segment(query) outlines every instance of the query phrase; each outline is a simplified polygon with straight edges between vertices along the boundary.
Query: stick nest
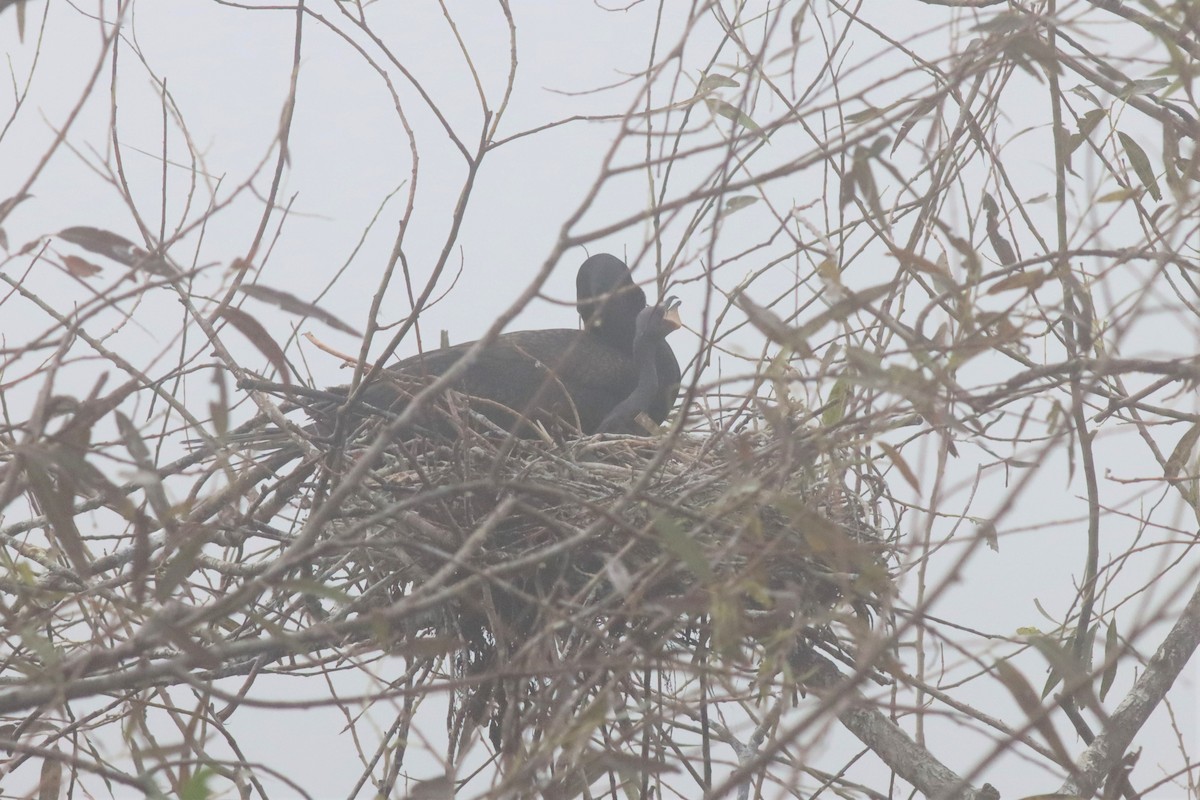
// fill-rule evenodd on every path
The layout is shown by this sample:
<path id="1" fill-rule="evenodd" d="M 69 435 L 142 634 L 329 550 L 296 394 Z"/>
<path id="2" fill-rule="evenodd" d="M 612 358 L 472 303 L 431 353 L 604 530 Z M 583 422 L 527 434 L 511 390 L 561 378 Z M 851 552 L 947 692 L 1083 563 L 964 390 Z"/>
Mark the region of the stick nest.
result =
<path id="1" fill-rule="evenodd" d="M 540 668 L 551 650 L 559 660 L 568 651 L 613 654 L 618 643 L 637 640 L 644 656 L 698 643 L 733 656 L 750 648 L 819 647 L 844 659 L 852 654 L 851 640 L 867 632 L 890 593 L 891 538 L 881 512 L 883 481 L 853 449 L 822 444 L 820 431 L 658 435 L 653 437 L 592 437 L 565 441 L 516 439 L 465 430 L 457 440 L 421 438 L 389 443 L 365 474 L 352 471 L 383 425 L 364 425 L 344 450 L 305 462 L 278 485 L 303 515 L 316 513 L 347 479 L 356 483 L 324 524 L 311 575 L 339 599 L 320 612 L 335 620 L 391 608 L 388 631 L 401 651 L 418 635 L 459 651 L 465 671 L 487 669 L 537 651 Z"/>

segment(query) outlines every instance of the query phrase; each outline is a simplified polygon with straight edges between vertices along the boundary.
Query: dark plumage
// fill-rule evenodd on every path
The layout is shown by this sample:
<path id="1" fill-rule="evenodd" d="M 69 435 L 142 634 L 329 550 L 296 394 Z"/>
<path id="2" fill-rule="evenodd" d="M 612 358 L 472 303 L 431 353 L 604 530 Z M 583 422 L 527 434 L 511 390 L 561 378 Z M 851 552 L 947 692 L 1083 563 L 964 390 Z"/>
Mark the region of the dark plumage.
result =
<path id="1" fill-rule="evenodd" d="M 608 254 L 598 254 L 587 259 L 577 274 L 577 308 L 586 330 L 593 333 L 604 342 L 632 359 L 637 316 L 647 307 L 645 293 L 633 282 L 628 268 L 620 259 Z M 654 348 L 660 386 L 649 404 L 646 413 L 657 423 L 661 424 L 670 413 L 678 393 L 681 379 L 681 368 L 672 350 L 665 340 L 657 343 Z M 601 299 L 607 295 L 609 299 L 601 305 Z"/>
<path id="2" fill-rule="evenodd" d="M 585 434 L 596 433 L 617 406 L 640 389 L 638 408 L 658 424 L 664 421 L 672 408 L 680 383 L 680 368 L 672 350 L 660 336 L 644 345 L 655 370 L 655 385 L 640 386 L 634 344 L 638 316 L 646 307 L 645 293 L 632 280 L 627 266 L 614 256 L 603 254 L 587 258 L 577 274 L 577 305 L 585 330 L 554 329 L 513 332 L 502 335 L 482 350 L 476 360 L 452 386 L 472 398 L 470 407 L 508 430 L 523 432 L 525 418 L 553 427 L 564 422 Z M 457 362 L 474 344 L 469 343 L 413 356 L 391 367 L 361 395 L 370 406 L 398 411 L 414 394 Z M 419 425 L 446 433 L 455 432 L 443 422 L 445 416 L 436 409 L 422 415 Z"/>
<path id="3" fill-rule="evenodd" d="M 640 419 L 643 414 L 649 415 L 652 406 L 661 396 L 663 388 L 660 380 L 657 357 L 660 345 L 665 344 L 665 337 L 671 332 L 681 327 L 678 311 L 679 300 L 672 297 L 663 303 L 643 310 L 637 316 L 633 348 L 633 359 L 638 371 L 638 380 L 634 390 L 611 411 L 599 425 L 598 432 L 613 433 L 646 434 L 646 430 Z"/>

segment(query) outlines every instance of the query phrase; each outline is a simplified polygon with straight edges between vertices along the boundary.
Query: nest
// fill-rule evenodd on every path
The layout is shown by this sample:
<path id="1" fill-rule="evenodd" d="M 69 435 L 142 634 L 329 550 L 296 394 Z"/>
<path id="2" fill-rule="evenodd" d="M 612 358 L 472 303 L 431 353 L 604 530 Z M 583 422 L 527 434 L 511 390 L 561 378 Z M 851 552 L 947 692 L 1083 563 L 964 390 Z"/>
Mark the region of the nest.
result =
<path id="1" fill-rule="evenodd" d="M 380 625 L 393 651 L 412 654 L 415 642 L 428 642 L 439 655 L 452 654 L 458 679 L 468 686 L 461 705 L 462 721 L 489 722 L 498 747 L 505 718 L 535 706 L 548 714 L 555 704 L 534 696 L 555 684 L 538 676 L 575 670 L 657 668 L 703 650 L 734 661 L 777 664 L 768 680 L 787 668 L 799 650 L 817 648 L 844 661 L 853 658 L 854 640 L 869 631 L 890 591 L 891 544 L 879 513 L 882 484 L 852 451 L 822 445 L 820 431 L 589 437 L 565 441 L 510 437 L 484 424 L 464 427 L 459 437 L 407 437 L 375 450 L 370 470 L 357 469 L 385 424 L 379 419 L 365 423 L 342 449 L 323 448 L 282 480 L 275 491 L 303 514 L 313 514 L 336 495 L 336 509 L 322 529 L 309 575 L 338 600 L 316 599 L 309 608 L 324 619 L 342 620 L 384 609 L 409 609 Z"/>

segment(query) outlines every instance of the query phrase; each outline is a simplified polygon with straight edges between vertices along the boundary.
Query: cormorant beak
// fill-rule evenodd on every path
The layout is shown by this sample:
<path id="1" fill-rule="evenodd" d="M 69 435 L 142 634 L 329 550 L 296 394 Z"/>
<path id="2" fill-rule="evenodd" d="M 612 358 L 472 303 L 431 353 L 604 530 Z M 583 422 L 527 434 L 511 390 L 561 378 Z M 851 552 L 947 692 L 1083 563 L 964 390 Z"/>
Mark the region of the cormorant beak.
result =
<path id="1" fill-rule="evenodd" d="M 663 318 L 669 333 L 684 326 L 678 312 L 681 302 L 677 297 L 671 296 L 666 299 L 664 303 L 666 310 Z"/>

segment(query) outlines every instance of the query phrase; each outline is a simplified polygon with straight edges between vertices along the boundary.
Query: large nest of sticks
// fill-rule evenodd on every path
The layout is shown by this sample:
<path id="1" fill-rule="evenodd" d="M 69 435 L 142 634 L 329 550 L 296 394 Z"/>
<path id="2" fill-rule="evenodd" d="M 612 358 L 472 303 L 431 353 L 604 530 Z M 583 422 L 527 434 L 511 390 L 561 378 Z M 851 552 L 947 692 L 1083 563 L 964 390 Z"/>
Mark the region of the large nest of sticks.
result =
<path id="1" fill-rule="evenodd" d="M 310 611 L 334 622 L 401 606 L 412 612 L 387 616 L 386 635 L 398 651 L 412 654 L 414 641 L 436 642 L 439 654 L 453 653 L 460 678 L 503 671 L 526 680 L 484 683 L 462 706 L 465 719 L 490 720 L 497 745 L 508 694 L 537 692 L 536 676 L 587 656 L 589 668 L 599 664 L 646 665 L 646 658 L 674 658 L 697 647 L 734 657 L 759 650 L 754 662 L 775 664 L 774 680 L 801 651 L 816 648 L 845 662 L 853 657 L 854 641 L 878 621 L 891 586 L 892 535 L 880 506 L 885 487 L 868 460 L 848 446 L 834 446 L 820 428 L 713 434 L 661 432 L 658 436 L 520 439 L 465 426 L 457 439 L 408 437 L 378 446 L 386 420 L 367 420 L 342 448 L 319 443 L 261 498 L 277 517 L 289 508 L 298 525 L 319 513 L 323 520 L 308 577 L 323 589 L 310 603 Z M 524 707 L 553 708 L 543 701 Z"/>

